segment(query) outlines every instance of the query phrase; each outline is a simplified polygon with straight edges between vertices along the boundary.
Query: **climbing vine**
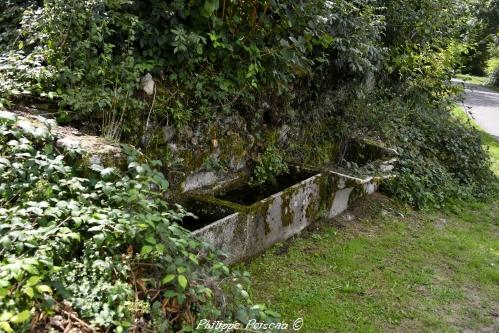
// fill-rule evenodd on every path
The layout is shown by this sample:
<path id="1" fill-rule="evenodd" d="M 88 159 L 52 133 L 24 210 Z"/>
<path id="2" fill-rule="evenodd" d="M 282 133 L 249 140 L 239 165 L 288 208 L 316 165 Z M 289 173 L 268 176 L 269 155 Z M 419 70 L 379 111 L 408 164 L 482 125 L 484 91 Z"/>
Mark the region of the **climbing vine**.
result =
<path id="1" fill-rule="evenodd" d="M 278 315 L 262 306 L 254 306 L 243 287 L 248 281 L 247 275 L 229 269 L 221 260 L 221 256 L 208 245 L 196 239 L 178 224 L 187 213 L 179 206 L 171 207 L 162 199 L 169 184 L 156 169 L 158 162 L 146 161 L 132 148 L 123 146 L 128 158 L 128 167 L 126 171 L 94 165 L 86 167 L 79 162 L 82 153 L 78 148 L 64 156 L 53 143 L 54 139 L 51 134 L 27 133 L 13 126 L 12 119 L 0 118 L 0 316 L 0 330 L 7 332 L 26 332 L 37 328 L 60 329 L 59 325 L 72 325 L 84 332 L 113 329 L 118 332 L 125 330 L 132 332 L 167 332 L 192 329 L 199 318 L 223 319 L 244 322 L 249 318 L 271 320 Z M 70 318 L 70 323 L 58 324 L 58 318 Z"/>

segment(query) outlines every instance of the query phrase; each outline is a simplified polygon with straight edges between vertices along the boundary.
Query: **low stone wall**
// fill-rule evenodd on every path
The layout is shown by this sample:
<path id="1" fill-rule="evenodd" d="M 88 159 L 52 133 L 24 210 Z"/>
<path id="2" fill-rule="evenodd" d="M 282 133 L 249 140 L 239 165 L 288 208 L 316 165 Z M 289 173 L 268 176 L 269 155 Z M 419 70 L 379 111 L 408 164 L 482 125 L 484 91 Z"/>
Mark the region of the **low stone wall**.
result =
<path id="1" fill-rule="evenodd" d="M 204 172 L 192 173 L 186 176 L 183 172 L 170 172 L 169 179 L 173 188 L 185 193 L 179 195 L 203 202 L 226 207 L 233 213 L 195 231 L 195 235 L 227 254 L 226 263 L 233 263 L 257 254 L 275 244 L 301 232 L 305 228 L 321 218 L 332 218 L 347 209 L 351 201 L 375 191 L 381 178 L 356 178 L 327 169 L 315 170 L 301 166 L 293 166 L 308 172 L 311 176 L 277 193 L 271 195 L 248 206 L 216 198 L 213 193 L 243 177 L 235 171 L 242 169 L 243 164 L 234 166 L 232 173 Z M 107 167 L 126 168 L 126 158 L 120 145 L 109 141 L 101 137 L 86 135 L 71 127 L 60 127 L 54 120 L 24 112 L 0 111 L 0 122 L 9 122 L 21 129 L 28 135 L 36 137 L 50 137 L 63 153 L 79 147 L 84 153 L 82 162 L 86 164 L 99 164 Z M 382 165 L 389 171 L 389 160 Z"/>
<path id="2" fill-rule="evenodd" d="M 37 138 L 47 138 L 51 136 L 55 142 L 56 147 L 60 148 L 62 152 L 66 152 L 76 149 L 81 149 L 83 156 L 83 163 L 88 165 L 97 164 L 107 167 L 126 168 L 127 159 L 119 144 L 111 142 L 102 137 L 87 135 L 82 133 L 76 129 L 71 127 L 59 126 L 55 120 L 38 115 L 20 111 L 12 111 L 0 110 L 0 122 L 6 122 L 13 123 L 15 127 L 21 129 L 26 135 Z"/>
<path id="3" fill-rule="evenodd" d="M 321 218 L 332 218 L 347 209 L 351 201 L 365 195 L 370 194 L 377 190 L 378 183 L 381 179 L 372 177 L 364 179 L 352 177 L 332 171 L 325 170 L 292 186 L 255 203 L 248 207 L 238 205 L 228 201 L 192 194 L 196 199 L 236 209 L 237 212 L 195 231 L 195 235 L 227 254 L 226 263 L 234 263 L 257 254 L 263 251 L 276 243 L 287 239 L 299 233 L 305 228 Z"/>

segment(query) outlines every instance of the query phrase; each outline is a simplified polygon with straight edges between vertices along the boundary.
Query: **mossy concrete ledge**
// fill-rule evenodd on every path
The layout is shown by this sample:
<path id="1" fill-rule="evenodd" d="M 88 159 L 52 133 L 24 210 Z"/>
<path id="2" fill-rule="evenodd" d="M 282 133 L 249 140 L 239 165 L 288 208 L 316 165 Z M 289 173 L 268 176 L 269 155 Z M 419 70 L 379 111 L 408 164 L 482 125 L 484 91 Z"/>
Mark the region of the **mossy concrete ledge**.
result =
<path id="1" fill-rule="evenodd" d="M 126 168 L 127 162 L 127 158 L 119 144 L 110 141 L 102 137 L 89 135 L 82 133 L 76 129 L 71 127 L 59 126 L 55 120 L 24 111 L 12 110 L 0 110 L 0 123 L 9 123 L 18 128 L 27 135 L 34 138 L 47 139 L 54 140 L 55 145 L 64 152 L 67 152 L 76 149 L 81 149 L 82 153 L 82 163 L 89 166 L 93 164 L 97 164 L 107 167 Z"/>
<path id="2" fill-rule="evenodd" d="M 195 236 L 209 243 L 226 254 L 226 263 L 234 263 L 255 255 L 265 250 L 277 242 L 283 241 L 299 233 L 308 226 L 320 219 L 329 219 L 346 210 L 351 202 L 360 197 L 375 192 L 381 179 L 371 177 L 363 179 L 349 176 L 332 171 L 324 170 L 280 192 L 276 193 L 249 206 L 242 206 L 229 201 L 216 198 L 216 190 L 211 195 L 191 193 L 191 197 L 197 200 L 227 207 L 237 211 L 236 212 L 193 232 Z"/>

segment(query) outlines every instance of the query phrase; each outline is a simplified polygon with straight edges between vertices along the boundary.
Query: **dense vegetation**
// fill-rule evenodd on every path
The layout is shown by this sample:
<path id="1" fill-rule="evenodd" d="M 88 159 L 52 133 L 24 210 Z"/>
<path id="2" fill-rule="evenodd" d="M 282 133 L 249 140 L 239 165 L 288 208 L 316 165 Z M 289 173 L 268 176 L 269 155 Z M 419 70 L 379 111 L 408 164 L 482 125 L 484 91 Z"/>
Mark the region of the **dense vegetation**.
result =
<path id="1" fill-rule="evenodd" d="M 333 158 L 323 151 L 356 135 L 384 141 L 400 150 L 400 158 L 395 170 L 399 177 L 386 185 L 386 191 L 417 207 L 442 204 L 453 198 L 483 198 L 492 194 L 493 175 L 489 169 L 489 159 L 475 130 L 454 120 L 450 114 L 457 89 L 449 80 L 475 42 L 460 37 L 474 34 L 470 23 L 479 0 L 308 0 L 256 0 L 252 1 L 210 0 L 172 1 L 150 0 L 9 0 L 0 2 L 0 105 L 8 107 L 27 103 L 54 111 L 59 123 L 84 125 L 111 139 L 142 146 L 145 150 L 161 136 L 162 125 L 178 128 L 211 122 L 236 114 L 246 120 L 248 131 L 259 141 L 260 153 L 255 159 L 255 183 L 274 179 L 275 173 L 285 171 L 284 157 L 314 157 L 316 165 Z M 110 169 L 84 170 L 69 157 L 62 157 L 47 138 L 32 139 L 2 123 L 0 140 L 1 156 L 0 215 L 2 232 L 0 256 L 0 323 L 2 330 L 27 331 L 31 322 L 43 324 L 42 314 L 73 313 L 93 325 L 104 328 L 163 331 L 182 328 L 187 332 L 199 317 L 246 319 L 250 310 L 269 320 L 276 315 L 259 306 L 251 307 L 236 275 L 218 262 L 217 255 L 174 223 L 186 213 L 169 207 L 162 199 L 167 183 L 154 168 L 134 160 L 132 149 L 128 169 L 124 174 Z M 313 133 L 285 145 L 269 142 L 264 132 L 285 124 L 314 129 Z M 153 91 L 144 91 L 147 73 L 154 81 Z"/>
<path id="2" fill-rule="evenodd" d="M 498 50 L 499 44 L 499 1 L 495 0 L 491 0 L 475 4 L 476 16 L 470 21 L 471 29 L 468 30 L 466 37 L 472 46 L 466 55 L 463 70 L 464 72 L 479 76 L 484 76 L 487 72 L 487 62 L 490 58 L 499 56 Z M 497 63 L 490 70 L 491 72 L 499 68 Z"/>
<path id="3" fill-rule="evenodd" d="M 86 167 L 76 163 L 82 152 L 77 149 L 69 156 L 63 156 L 54 145 L 52 134 L 36 137 L 13 127 L 9 119 L 2 119 L 0 126 L 0 170 L 2 177 L 0 192 L 1 249 L 0 254 L 0 331 L 17 332 L 65 327 L 56 325 L 44 315 L 81 318 L 92 326 L 78 325 L 81 332 L 91 332 L 90 327 L 105 329 L 111 327 L 120 332 L 126 329 L 132 332 L 170 332 L 179 330 L 190 331 L 195 326 L 197 318 L 206 318 L 245 321 L 249 318 L 271 319 L 277 315 L 261 306 L 252 306 L 243 287 L 248 278 L 237 272 L 232 272 L 220 261 L 221 257 L 206 244 L 194 239 L 189 232 L 177 224 L 187 213 L 179 207 L 169 207 L 162 198 L 169 185 L 160 172 L 155 170 L 156 162 L 145 163 L 135 150 L 125 146 L 124 150 L 128 157 L 128 168 L 126 172 L 97 165 Z M 76 326 L 80 323 L 72 320 Z"/>

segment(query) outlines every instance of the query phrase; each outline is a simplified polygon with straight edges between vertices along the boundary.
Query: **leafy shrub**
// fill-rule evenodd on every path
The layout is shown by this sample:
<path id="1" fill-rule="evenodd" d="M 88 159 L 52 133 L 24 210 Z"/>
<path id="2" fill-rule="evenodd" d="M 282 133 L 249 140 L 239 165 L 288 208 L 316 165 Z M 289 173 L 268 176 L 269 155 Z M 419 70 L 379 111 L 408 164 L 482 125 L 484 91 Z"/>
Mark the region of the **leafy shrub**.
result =
<path id="1" fill-rule="evenodd" d="M 402 101 L 398 98 L 388 100 L 378 97 L 378 102 L 371 106 L 370 112 L 361 113 L 357 111 L 350 115 L 354 117 L 355 130 L 364 135 L 380 138 L 397 149 L 399 155 L 395 170 L 397 177 L 386 183 L 383 190 L 416 207 L 438 206 L 453 198 L 468 199 L 472 198 L 483 199 L 493 194 L 494 175 L 490 169 L 490 159 L 486 151 L 482 147 L 482 142 L 479 133 L 469 125 L 462 123 L 451 115 L 448 105 L 443 102 L 435 110 L 435 104 L 421 99 Z M 389 117 L 385 116 L 389 111 Z"/>
<path id="2" fill-rule="evenodd" d="M 490 85 L 495 87 L 499 87 L 499 65 L 491 74 L 489 82 Z"/>
<path id="3" fill-rule="evenodd" d="M 365 71 L 374 71 L 383 51 L 378 45 L 383 28 L 382 17 L 375 14 L 376 2 L 371 0 L 335 1 L 318 0 L 303 2 L 289 1 L 230 1 L 206 0 L 165 2 L 159 0 L 141 1 L 119 0 L 51 0 L 47 1 L 14 1 L 16 11 L 10 1 L 0 9 L 8 8 L 0 15 L 13 28 L 3 34 L 1 74 L 4 78 L 1 94 L 41 94 L 58 99 L 61 111 L 75 111 L 79 117 L 103 113 L 112 115 L 108 119 L 128 136 L 135 136 L 137 119 L 145 122 L 144 110 L 151 110 L 153 120 L 184 121 L 194 115 L 198 121 L 234 109 L 254 112 L 263 101 L 273 106 L 288 105 L 295 100 L 307 100 L 317 95 L 318 91 L 363 76 Z M 157 84 L 157 97 L 145 98 L 138 92 L 140 76 L 151 72 Z M 24 68 L 22 76 L 15 72 L 18 67 Z M 103 131 L 109 124 L 102 124 Z"/>
<path id="4" fill-rule="evenodd" d="M 276 177 L 284 173 L 289 173 L 288 167 L 278 149 L 274 145 L 270 145 L 265 148 L 263 153 L 258 156 L 254 169 L 254 173 L 251 182 L 253 186 L 261 185 L 265 183 L 276 183 Z"/>
<path id="5" fill-rule="evenodd" d="M 0 231 L 0 329 L 7 332 L 28 332 L 31 325 L 44 327 L 47 316 L 62 315 L 67 318 L 68 305 L 78 313 L 80 319 L 97 329 L 167 332 L 192 329 L 198 318 L 238 320 L 253 318 L 271 320 L 275 314 L 264 307 L 253 307 L 242 285 L 248 282 L 247 275 L 232 271 L 220 261 L 220 256 L 208 244 L 200 242 L 178 224 L 187 213 L 180 207 L 170 207 L 162 198 L 169 185 L 160 172 L 155 170 L 158 162 L 140 163 L 142 158 L 130 147 L 123 147 L 128 156 L 128 168 L 125 172 L 93 165 L 90 170 L 74 162 L 79 160 L 79 150 L 63 157 L 53 144 L 53 137 L 47 136 L 35 138 L 12 126 L 8 120 L 0 123 Z"/>
<path id="6" fill-rule="evenodd" d="M 200 0 L 189 1 L 73 0 L 10 0 L 0 4 L 0 19 L 4 26 L 0 30 L 0 95 L 52 97 L 59 102 L 60 116 L 74 115 L 78 118 L 101 122 L 102 133 L 112 138 L 137 143 L 144 132 L 152 132 L 151 124 L 166 124 L 180 127 L 189 123 L 216 119 L 236 111 L 244 116 L 257 133 L 263 128 L 288 123 L 317 127 L 341 122 L 335 121 L 361 102 L 367 117 L 381 117 L 370 110 L 369 104 L 394 100 L 382 113 L 389 123 L 396 124 L 400 117 L 421 116 L 426 112 L 430 120 L 420 121 L 417 128 L 411 129 L 404 122 L 404 130 L 422 140 L 432 120 L 438 119 L 442 103 L 457 92 L 448 82 L 462 54 L 469 47 L 461 41 L 461 36 L 466 33 L 478 2 L 462 0 L 390 0 L 234 1 Z M 442 133 L 427 139 L 430 150 L 418 145 L 422 152 L 421 163 L 437 163 L 435 170 L 448 170 L 448 177 L 465 186 L 474 186 L 485 178 L 476 174 L 485 172 L 482 165 L 464 160 L 474 154 L 483 155 L 473 138 L 458 129 L 469 149 L 453 141 L 454 131 L 442 129 Z M 318 160 L 327 160 L 328 151 L 349 131 L 339 125 L 323 133 L 342 133 L 320 141 Z M 156 83 L 153 95 L 148 97 L 140 91 L 140 76 L 150 72 Z M 406 137 L 384 133 L 387 139 L 398 138 L 392 142 L 406 149 Z M 493 23 L 495 2 L 489 0 L 486 13 L 489 21 Z M 266 178 L 269 170 L 261 160 L 256 177 Z M 362 99 L 367 80 L 376 97 Z M 404 154 L 412 162 L 406 167 L 417 172 L 414 158 L 418 153 Z M 293 141 L 295 154 L 307 155 L 303 146 Z M 468 163 L 464 171 L 452 168 L 452 163 Z M 456 158 L 463 148 L 465 152 L 462 159 Z M 389 112 L 393 107 L 400 111 Z"/>

